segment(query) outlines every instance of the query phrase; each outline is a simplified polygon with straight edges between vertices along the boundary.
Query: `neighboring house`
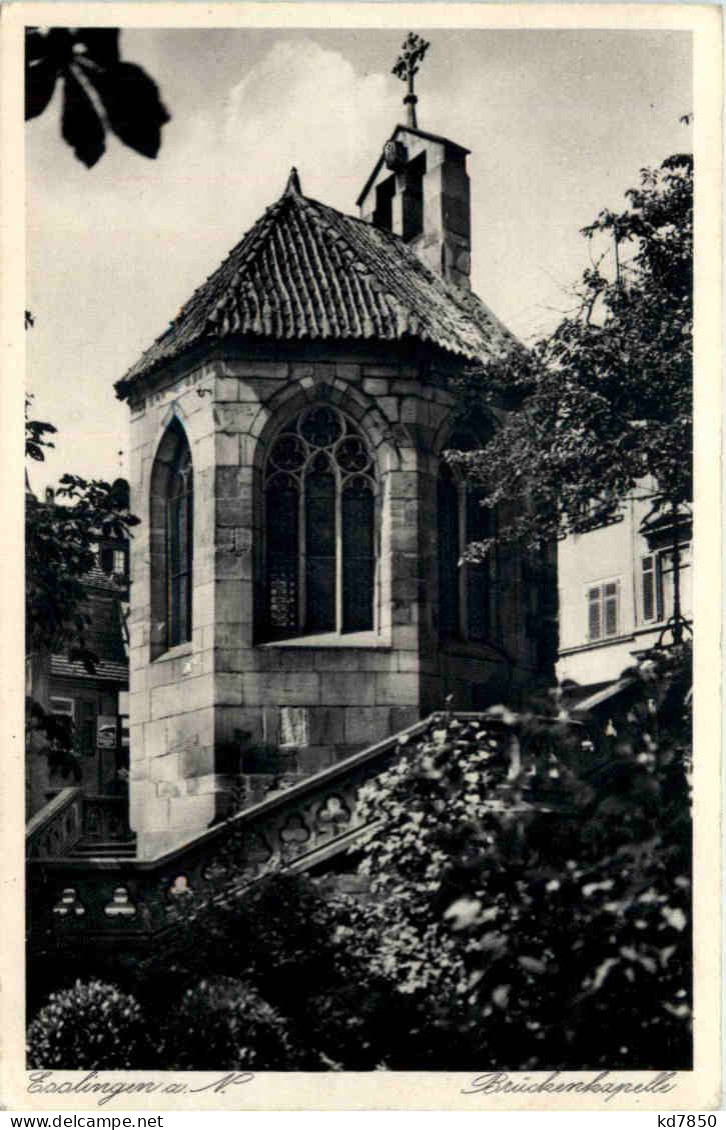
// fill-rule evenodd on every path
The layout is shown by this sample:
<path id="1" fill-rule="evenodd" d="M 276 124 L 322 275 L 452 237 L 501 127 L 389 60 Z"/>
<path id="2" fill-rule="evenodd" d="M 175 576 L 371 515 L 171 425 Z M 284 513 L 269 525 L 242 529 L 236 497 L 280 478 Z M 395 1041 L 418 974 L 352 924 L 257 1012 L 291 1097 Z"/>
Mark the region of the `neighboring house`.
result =
<path id="1" fill-rule="evenodd" d="M 645 652 L 657 644 L 673 641 L 672 620 L 674 613 L 674 524 L 671 514 L 654 515 L 653 498 L 645 495 L 626 500 L 618 521 L 581 535 L 569 537 L 559 544 L 558 557 L 560 628 L 558 674 L 560 681 L 571 680 L 594 694 L 604 690 Z M 692 612 L 692 521 L 690 512 L 681 514 L 677 534 L 681 614 L 686 622 L 684 633 L 688 635 Z"/>
<path id="2" fill-rule="evenodd" d="M 513 341 L 508 331 L 470 289 L 470 206 L 466 148 L 408 125 L 395 128 L 362 191 L 357 219 L 304 196 L 295 169 L 283 193 L 179 312 L 178 317 L 115 387 L 131 413 L 132 509 L 143 521 L 132 542 L 132 605 L 130 621 L 131 818 L 141 858 L 151 859 L 228 815 L 234 796 L 232 782 L 253 756 L 258 769 L 270 748 L 287 748 L 298 775 L 316 773 L 345 756 L 391 735 L 452 697 L 455 707 L 470 709 L 517 699 L 533 681 L 551 681 L 554 656 L 547 646 L 556 600 L 552 569 L 501 551 L 485 565 L 459 565 L 466 541 L 489 534 L 497 515 L 487 515 L 442 457 L 446 447 L 480 444 L 500 417 L 469 410 L 454 382 L 469 363 L 504 355 Z"/>
<path id="3" fill-rule="evenodd" d="M 71 719 L 73 729 L 73 762 L 53 769 L 53 760 L 37 752 L 47 742 L 35 740 L 28 775 L 28 798 L 29 816 L 38 811 L 60 788 L 78 784 L 87 796 L 112 795 L 123 789 L 129 761 L 128 698 L 128 602 L 129 598 L 128 543 L 99 542 L 97 550 L 98 563 L 83 579 L 86 596 L 83 612 L 91 619 L 86 632 L 86 645 L 99 659 L 92 674 L 81 661 L 71 661 L 65 653 L 51 651 L 29 657 L 27 694 L 51 713 Z"/>
<path id="4" fill-rule="evenodd" d="M 128 546 L 107 545 L 99 549 L 99 565 L 83 578 L 87 594 L 86 611 L 90 618 L 87 639 L 88 646 L 99 658 L 92 675 L 80 661 L 71 662 L 64 654 L 52 654 L 50 658 L 49 685 L 49 708 L 54 713 L 71 717 L 74 725 L 75 747 L 82 773 L 81 785 L 86 793 L 105 794 L 118 788 L 120 769 L 128 769 L 129 749 L 128 708 L 128 655 L 126 618 L 128 614 Z M 51 777 L 51 788 L 56 783 Z"/>

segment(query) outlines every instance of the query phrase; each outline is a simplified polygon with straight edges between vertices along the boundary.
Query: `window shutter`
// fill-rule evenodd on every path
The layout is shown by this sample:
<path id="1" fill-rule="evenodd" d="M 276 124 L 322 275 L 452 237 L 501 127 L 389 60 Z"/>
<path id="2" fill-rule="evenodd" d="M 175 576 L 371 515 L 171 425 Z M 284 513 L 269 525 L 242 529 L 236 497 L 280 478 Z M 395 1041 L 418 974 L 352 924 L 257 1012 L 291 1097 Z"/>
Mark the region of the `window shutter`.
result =
<path id="1" fill-rule="evenodd" d="M 343 631 L 363 631 L 373 628 L 374 570 L 374 498 L 371 481 L 359 476 L 347 481 L 342 496 L 342 572 L 343 594 Z"/>
<path id="2" fill-rule="evenodd" d="M 656 590 L 655 581 L 655 558 L 651 555 L 643 558 L 642 565 L 642 615 L 644 623 L 656 619 L 656 605 L 655 594 Z"/>
<path id="3" fill-rule="evenodd" d="M 602 633 L 601 620 L 600 587 L 592 588 L 588 591 L 588 633 L 590 641 L 595 641 L 600 639 Z"/>
<path id="4" fill-rule="evenodd" d="M 609 583 L 604 585 L 604 636 L 611 637 L 617 635 L 618 625 L 618 587 L 616 583 Z"/>

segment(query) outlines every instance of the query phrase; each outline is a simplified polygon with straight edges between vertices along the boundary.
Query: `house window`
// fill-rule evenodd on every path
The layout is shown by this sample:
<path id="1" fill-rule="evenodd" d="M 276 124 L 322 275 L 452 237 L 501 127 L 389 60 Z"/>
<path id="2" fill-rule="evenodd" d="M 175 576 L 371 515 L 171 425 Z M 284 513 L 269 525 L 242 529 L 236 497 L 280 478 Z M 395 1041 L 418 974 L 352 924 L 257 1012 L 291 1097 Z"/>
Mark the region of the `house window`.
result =
<path id="1" fill-rule="evenodd" d="M 438 482 L 439 626 L 441 635 L 456 637 L 474 642 L 485 642 L 492 638 L 494 623 L 494 597 L 496 561 L 493 549 L 481 563 L 462 563 L 461 559 L 468 543 L 484 541 L 494 535 L 494 513 L 481 505 L 483 494 L 472 481 L 467 482 L 457 469 L 442 460 Z M 465 451 L 481 447 L 484 441 L 467 432 L 453 435 L 449 444 L 450 449 Z"/>
<path id="2" fill-rule="evenodd" d="M 587 588 L 588 640 L 593 642 L 614 637 L 618 634 L 619 626 L 619 581 L 609 581 Z"/>
<path id="3" fill-rule="evenodd" d="M 151 480 L 150 523 L 152 632 L 151 645 L 152 658 L 192 638 L 193 526 L 193 470 L 190 448 L 181 425 L 175 420 L 167 430 L 159 446 Z"/>
<path id="4" fill-rule="evenodd" d="M 657 623 L 666 619 L 673 614 L 674 604 L 674 570 L 672 549 L 654 552 L 643 557 L 641 561 L 641 614 L 643 623 Z M 679 548 L 679 572 L 681 606 L 690 606 L 690 594 L 687 583 L 688 579 L 686 572 L 690 564 L 689 557 L 689 546 L 685 545 Z"/>
<path id="5" fill-rule="evenodd" d="M 74 702 L 71 698 L 51 697 L 49 701 L 50 710 L 53 715 L 63 717 L 67 717 L 73 720 L 75 712 L 74 707 Z"/>
<path id="6" fill-rule="evenodd" d="M 274 639 L 323 632 L 350 633 L 374 628 L 376 494 L 376 479 L 372 456 L 357 429 L 343 414 L 331 406 L 321 405 L 307 409 L 279 432 L 268 457 L 265 474 L 266 610 L 266 633 Z"/>

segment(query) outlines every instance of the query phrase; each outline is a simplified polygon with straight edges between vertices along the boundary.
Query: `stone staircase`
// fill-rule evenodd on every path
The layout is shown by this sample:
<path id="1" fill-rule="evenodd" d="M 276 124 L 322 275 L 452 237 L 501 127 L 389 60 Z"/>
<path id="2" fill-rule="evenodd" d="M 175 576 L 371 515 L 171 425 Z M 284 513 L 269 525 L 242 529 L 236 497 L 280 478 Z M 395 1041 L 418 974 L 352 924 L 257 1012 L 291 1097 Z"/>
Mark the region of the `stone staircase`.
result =
<path id="1" fill-rule="evenodd" d="M 132 859 L 136 857 L 136 836 L 122 841 L 116 840 L 102 841 L 82 839 L 70 849 L 67 858 L 72 859 Z"/>
<path id="2" fill-rule="evenodd" d="M 27 886 L 30 939 L 72 934 L 83 945 L 113 947 L 122 944 L 130 950 L 147 948 L 179 923 L 179 901 L 191 892 L 212 899 L 235 896 L 272 869 L 280 867 L 295 871 L 352 874 L 356 865 L 351 853 L 371 825 L 364 825 L 358 816 L 357 797 L 362 786 L 387 768 L 431 728 L 432 719 L 427 719 L 311 775 L 265 794 L 263 798 L 153 860 L 134 858 L 134 842 L 127 824 L 120 826 L 122 834 L 111 838 L 102 834 L 109 825 L 98 814 L 100 799 L 83 797 L 79 789 L 65 789 L 30 822 L 26 834 L 28 861 Z M 516 731 L 488 715 L 487 725 L 501 725 L 506 735 L 513 767 L 521 763 Z M 114 827 L 119 829 L 117 798 L 112 798 L 115 808 Z M 469 720 L 483 716 L 457 713 L 455 717 Z M 94 815 L 91 821 L 84 819 L 85 808 Z"/>

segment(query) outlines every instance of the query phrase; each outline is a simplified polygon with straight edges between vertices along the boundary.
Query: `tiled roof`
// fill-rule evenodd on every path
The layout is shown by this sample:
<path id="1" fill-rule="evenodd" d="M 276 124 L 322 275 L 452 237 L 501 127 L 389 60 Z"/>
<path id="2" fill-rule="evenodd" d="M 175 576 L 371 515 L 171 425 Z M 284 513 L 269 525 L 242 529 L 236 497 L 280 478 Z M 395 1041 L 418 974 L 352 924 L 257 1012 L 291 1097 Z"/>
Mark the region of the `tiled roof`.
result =
<path id="1" fill-rule="evenodd" d="M 128 664 L 119 662 L 100 659 L 97 663 L 94 673 L 88 672 L 81 661 L 71 661 L 63 655 L 53 654 L 51 658 L 51 676 L 96 679 L 127 683 L 129 677 Z"/>
<path id="2" fill-rule="evenodd" d="M 120 597 L 127 593 L 128 583 L 124 580 L 111 573 L 108 573 L 98 565 L 96 565 L 82 576 L 83 585 L 112 592 Z"/>
<path id="3" fill-rule="evenodd" d="M 514 338 L 475 294 L 445 281 L 425 265 L 400 237 L 303 196 L 294 169 L 283 196 L 269 208 L 217 269 L 182 308 L 177 318 L 116 385 L 118 397 L 126 398 L 135 379 L 162 366 L 202 340 L 211 342 L 233 335 L 247 335 L 279 341 L 364 340 L 392 341 L 412 337 L 471 360 L 501 355 Z"/>

